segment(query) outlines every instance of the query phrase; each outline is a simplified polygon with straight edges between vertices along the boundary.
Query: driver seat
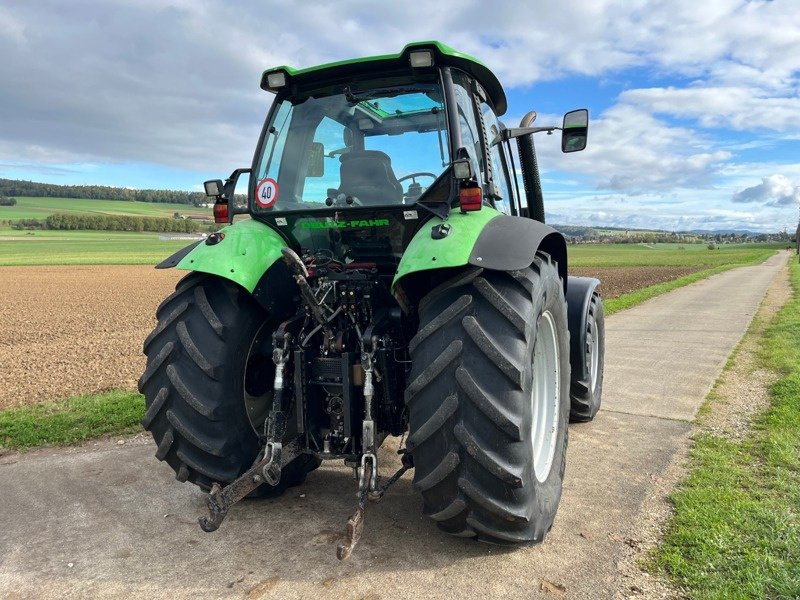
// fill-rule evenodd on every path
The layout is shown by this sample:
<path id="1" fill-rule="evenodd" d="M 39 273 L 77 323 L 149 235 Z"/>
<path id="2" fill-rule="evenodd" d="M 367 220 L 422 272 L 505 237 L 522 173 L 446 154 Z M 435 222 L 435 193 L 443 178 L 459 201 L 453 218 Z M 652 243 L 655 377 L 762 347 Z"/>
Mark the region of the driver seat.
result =
<path id="1" fill-rule="evenodd" d="M 363 205 L 401 204 L 403 196 L 403 190 L 392 169 L 390 157 L 385 152 L 374 150 L 356 150 L 340 155 L 340 185 L 339 192 L 357 198 Z"/>

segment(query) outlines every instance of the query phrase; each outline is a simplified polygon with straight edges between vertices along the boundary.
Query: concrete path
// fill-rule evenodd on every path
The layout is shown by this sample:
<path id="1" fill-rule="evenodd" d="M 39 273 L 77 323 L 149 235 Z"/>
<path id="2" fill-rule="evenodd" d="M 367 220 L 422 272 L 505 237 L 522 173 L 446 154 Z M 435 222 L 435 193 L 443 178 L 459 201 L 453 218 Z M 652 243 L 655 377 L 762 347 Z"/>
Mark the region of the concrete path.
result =
<path id="1" fill-rule="evenodd" d="M 731 270 L 608 318 L 604 408 L 593 423 L 571 427 L 567 472 L 562 503 L 553 531 L 541 546 L 510 550 L 447 537 L 421 514 L 421 502 L 406 475 L 380 505 L 368 507 L 365 534 L 349 563 L 337 562 L 333 545 L 354 505 L 351 472 L 329 465 L 314 473 L 305 484 L 277 500 L 244 503 L 235 508 L 218 533 L 204 534 L 195 520 L 203 511 L 203 495 L 191 485 L 176 482 L 170 469 L 154 460 L 154 445 L 142 434 L 120 446 L 111 441 L 74 448 L 0 457 L 0 598 L 136 597 L 147 598 L 317 598 L 529 598 L 533 596 L 588 598 L 610 597 L 625 539 L 654 478 L 663 472 L 691 427 L 691 420 L 753 316 L 767 288 L 787 259 L 784 252 L 761 265 Z M 388 448 L 382 452 L 383 466 L 396 463 Z"/>

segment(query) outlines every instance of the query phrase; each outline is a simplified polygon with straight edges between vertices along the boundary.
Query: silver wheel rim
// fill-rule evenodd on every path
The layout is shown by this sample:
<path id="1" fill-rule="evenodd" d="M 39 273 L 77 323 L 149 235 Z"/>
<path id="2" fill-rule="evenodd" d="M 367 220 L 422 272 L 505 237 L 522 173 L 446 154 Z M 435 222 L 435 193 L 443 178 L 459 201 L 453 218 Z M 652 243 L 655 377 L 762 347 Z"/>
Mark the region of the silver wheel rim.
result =
<path id="1" fill-rule="evenodd" d="M 531 399 L 533 411 L 532 430 L 533 463 L 535 476 L 539 482 L 543 482 L 549 477 L 555 453 L 559 421 L 559 398 L 561 375 L 560 370 L 559 351 L 553 317 L 549 312 L 544 312 L 540 318 L 534 344 Z"/>
<path id="2" fill-rule="evenodd" d="M 599 342 L 598 329 L 596 321 L 592 320 L 590 330 L 591 342 L 589 347 L 590 357 L 591 392 L 594 395 L 596 388 L 598 378 L 599 366 Z"/>
<path id="3" fill-rule="evenodd" d="M 264 394 L 258 395 L 252 395 L 248 392 L 246 382 L 247 374 L 250 367 L 250 360 L 253 355 L 256 348 L 265 343 L 265 340 L 270 339 L 267 343 L 271 344 L 271 329 L 267 327 L 268 322 L 264 322 L 259 328 L 248 349 L 243 376 L 243 400 L 249 422 L 254 432 L 259 435 L 263 434 L 263 427 L 272 402 L 273 393 L 272 382 L 269 382 L 268 388 Z M 265 338 L 265 328 L 269 338 Z"/>

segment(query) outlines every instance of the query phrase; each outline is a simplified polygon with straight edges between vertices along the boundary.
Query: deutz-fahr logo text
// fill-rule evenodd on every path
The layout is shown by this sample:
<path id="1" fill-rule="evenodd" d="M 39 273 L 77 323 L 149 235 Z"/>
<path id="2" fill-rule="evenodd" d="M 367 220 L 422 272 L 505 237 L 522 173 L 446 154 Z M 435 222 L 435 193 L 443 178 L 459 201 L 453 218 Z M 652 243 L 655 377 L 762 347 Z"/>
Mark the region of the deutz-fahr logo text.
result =
<path id="1" fill-rule="evenodd" d="M 329 229 L 333 228 L 337 229 L 348 228 L 371 227 L 387 227 L 391 224 L 388 219 L 370 219 L 366 220 L 349 220 L 335 221 L 331 220 L 321 221 L 303 221 L 300 228 L 307 229 Z"/>

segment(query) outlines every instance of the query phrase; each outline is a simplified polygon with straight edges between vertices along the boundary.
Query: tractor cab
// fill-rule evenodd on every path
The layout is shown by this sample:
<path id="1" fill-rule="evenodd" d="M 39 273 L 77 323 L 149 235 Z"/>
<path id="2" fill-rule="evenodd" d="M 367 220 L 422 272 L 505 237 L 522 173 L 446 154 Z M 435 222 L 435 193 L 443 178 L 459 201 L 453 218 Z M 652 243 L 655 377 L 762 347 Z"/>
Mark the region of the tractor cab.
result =
<path id="1" fill-rule="evenodd" d="M 339 259 L 377 262 L 394 271 L 415 232 L 432 214 L 445 219 L 451 211 L 472 212 L 486 207 L 511 216 L 537 216 L 518 186 L 510 140 L 514 135 L 498 119 L 506 111 L 506 97 L 495 75 L 479 61 L 434 41 L 407 45 L 399 54 L 359 59 L 299 70 L 284 66 L 264 71 L 260 87 L 277 95 L 265 123 L 251 169 L 234 172 L 229 184 L 243 171 L 250 171 L 247 210 L 252 217 L 282 232 L 298 251 L 330 252 Z M 221 183 L 209 182 L 219 205 L 222 222 L 234 218 Z M 573 136 L 569 151 L 579 149 Z M 523 175 L 533 167 L 522 164 Z"/>

